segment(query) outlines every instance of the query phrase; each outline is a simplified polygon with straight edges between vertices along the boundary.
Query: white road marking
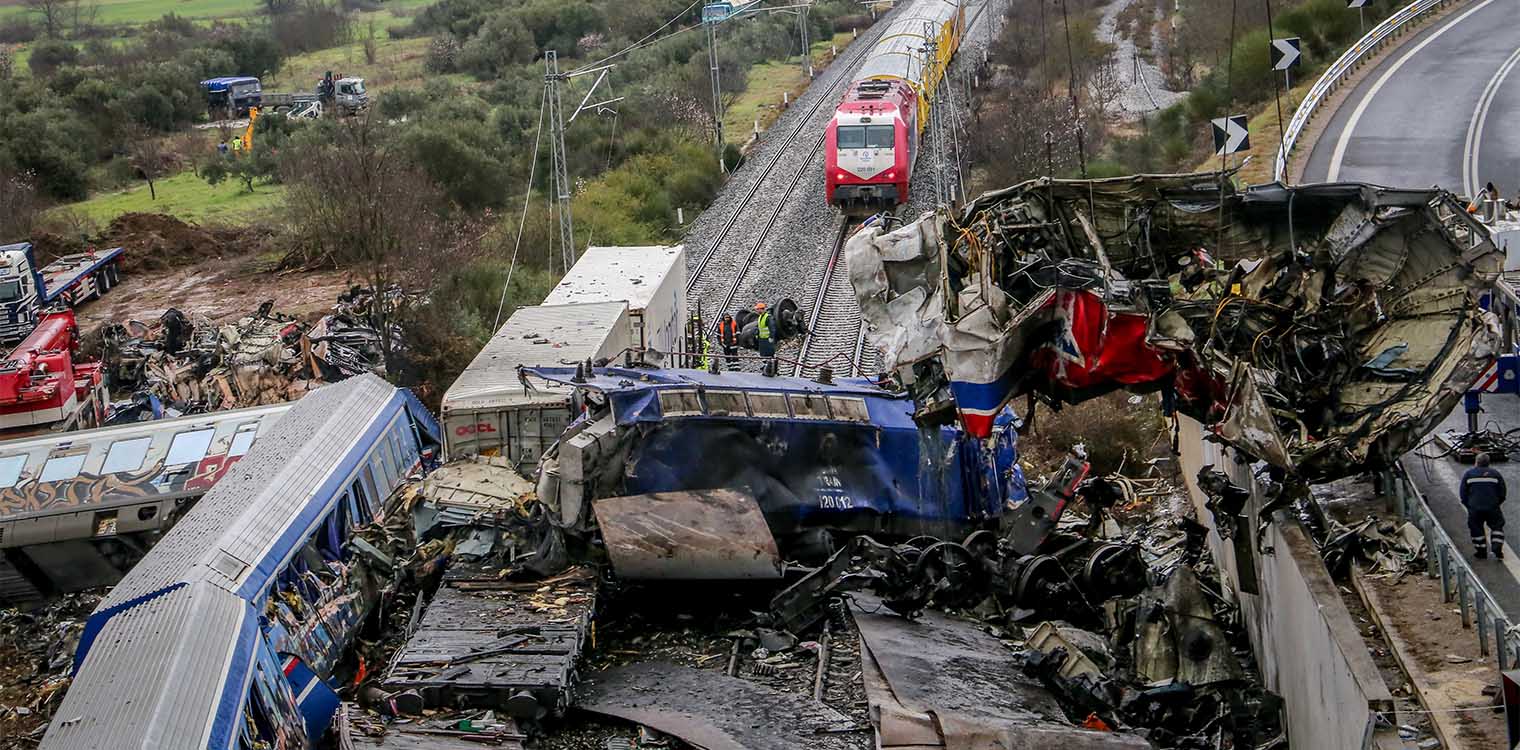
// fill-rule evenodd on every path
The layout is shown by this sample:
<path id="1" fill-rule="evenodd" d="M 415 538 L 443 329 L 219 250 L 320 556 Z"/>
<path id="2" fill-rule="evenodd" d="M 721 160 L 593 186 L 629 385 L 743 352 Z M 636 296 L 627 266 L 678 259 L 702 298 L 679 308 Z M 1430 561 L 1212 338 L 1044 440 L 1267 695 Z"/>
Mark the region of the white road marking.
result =
<path id="1" fill-rule="evenodd" d="M 1430 44 L 1462 21 L 1491 4 L 1495 0 L 1484 0 L 1443 26 L 1420 43 L 1406 52 L 1382 74 L 1358 104 L 1341 132 L 1332 155 L 1332 159 L 1327 175 L 1327 181 L 1332 182 L 1337 181 L 1349 142 L 1363 114 L 1384 85 L 1412 58 Z"/>
<path id="2" fill-rule="evenodd" d="M 1463 185 L 1466 196 L 1477 196 L 1479 181 L 1479 163 L 1482 137 L 1491 105 L 1504 81 L 1520 61 L 1520 46 L 1516 49 L 1489 81 L 1475 107 L 1473 116 L 1470 121 L 1464 146 L 1463 159 Z"/>

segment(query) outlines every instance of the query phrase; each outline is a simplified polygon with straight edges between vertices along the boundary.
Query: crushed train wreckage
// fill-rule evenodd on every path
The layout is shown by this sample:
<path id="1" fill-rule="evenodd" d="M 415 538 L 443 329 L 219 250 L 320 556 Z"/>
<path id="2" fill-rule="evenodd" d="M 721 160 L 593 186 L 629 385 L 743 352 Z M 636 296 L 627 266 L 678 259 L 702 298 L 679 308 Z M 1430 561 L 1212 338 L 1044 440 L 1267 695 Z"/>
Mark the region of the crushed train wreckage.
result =
<path id="1" fill-rule="evenodd" d="M 193 318 L 172 307 L 151 325 L 136 320 L 104 327 L 101 334 L 107 381 L 114 392 L 131 394 L 129 399 L 113 405 L 111 423 L 116 424 L 175 415 L 292 401 L 321 383 L 339 381 L 365 372 L 382 373 L 385 352 L 375 323 L 375 305 L 384 305 L 391 314 L 412 300 L 397 286 L 378 296 L 366 287 L 353 287 L 338 298 L 332 312 L 309 324 L 276 310 L 274 300 L 264 301 L 253 313 L 220 326 L 205 318 Z M 400 330 L 391 323 L 392 351 L 400 351 L 403 346 Z"/>
<path id="2" fill-rule="evenodd" d="M 1450 194 L 1439 190 L 1399 190 L 1349 183 L 1288 187 L 1272 184 L 1236 191 L 1225 173 L 1082 180 L 1039 180 L 984 194 L 957 213 L 939 212 L 892 230 L 870 225 L 850 238 L 846 250 L 851 277 L 874 346 L 928 404 L 920 416 L 953 404 L 968 432 L 985 436 L 996 413 L 1014 397 L 1032 393 L 1056 403 L 1077 402 L 1119 388 L 1164 392 L 1169 406 L 1208 425 L 1220 440 L 1308 482 L 1328 480 L 1385 465 L 1409 449 L 1450 410 L 1496 351 L 1497 326 L 1479 306 L 1479 296 L 1498 274 L 1502 260 L 1487 232 Z"/>

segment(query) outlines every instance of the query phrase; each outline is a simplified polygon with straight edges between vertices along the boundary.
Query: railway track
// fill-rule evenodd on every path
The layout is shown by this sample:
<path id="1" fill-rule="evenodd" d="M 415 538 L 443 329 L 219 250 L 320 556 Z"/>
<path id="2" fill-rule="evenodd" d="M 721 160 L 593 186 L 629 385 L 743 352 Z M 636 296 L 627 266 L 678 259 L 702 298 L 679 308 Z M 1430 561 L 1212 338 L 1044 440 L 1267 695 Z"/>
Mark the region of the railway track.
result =
<path id="1" fill-rule="evenodd" d="M 845 242 L 861 224 L 843 217 L 839 222 L 832 251 L 825 267 L 808 316 L 810 330 L 803 339 L 793 376 L 813 377 L 823 367 L 828 366 L 838 375 L 870 375 L 875 362 L 866 362 L 865 327 L 849 278 L 843 251 Z"/>
<path id="2" fill-rule="evenodd" d="M 790 203 L 809 168 L 817 164 L 826 136 L 826 128 L 816 119 L 820 110 L 831 111 L 843 91 L 853 80 L 852 74 L 881 33 L 879 29 L 853 43 L 835 64 L 842 68 L 785 135 L 759 173 L 752 178 L 740 201 L 732 210 L 691 271 L 686 288 L 686 293 L 711 313 L 708 334 L 715 332 L 720 311 L 731 311 L 760 251 L 779 226 L 782 212 Z M 701 293 L 701 288 L 712 286 L 708 277 L 714 259 L 741 242 L 744 246 L 739 263 L 726 270 L 732 270 L 716 307 L 708 307 L 714 300 Z M 736 231 L 754 208 L 769 211 L 758 231 L 743 239 L 743 231 Z M 815 132 L 802 165 L 790 173 L 777 167 L 794 162 L 800 144 L 808 144 L 804 133 Z M 778 191 L 774 177 L 785 180 Z"/>

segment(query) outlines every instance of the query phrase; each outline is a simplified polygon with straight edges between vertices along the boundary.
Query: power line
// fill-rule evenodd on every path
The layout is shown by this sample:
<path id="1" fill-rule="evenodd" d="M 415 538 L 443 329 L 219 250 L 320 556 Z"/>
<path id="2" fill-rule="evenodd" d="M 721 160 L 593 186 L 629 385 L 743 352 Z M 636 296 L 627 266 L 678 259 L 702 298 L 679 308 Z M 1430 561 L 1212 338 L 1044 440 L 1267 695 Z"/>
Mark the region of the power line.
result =
<path id="1" fill-rule="evenodd" d="M 669 37 L 654 38 L 675 23 L 705 0 L 694 0 L 691 4 L 652 32 L 636 42 L 615 53 L 595 62 L 571 71 L 565 75 L 576 75 L 596 67 L 607 64 L 616 59 L 624 56 L 643 47 Z M 695 26 L 684 28 L 668 36 L 672 36 L 689 31 Z"/>
<path id="2" fill-rule="evenodd" d="M 543 122 L 547 105 L 547 88 L 541 97 L 541 105 L 529 173 L 525 190 L 524 204 L 507 276 L 504 283 L 495 320 L 492 327 L 493 332 L 499 328 L 509 287 L 516 265 L 532 194 L 532 189 L 540 143 L 542 139 Z"/>

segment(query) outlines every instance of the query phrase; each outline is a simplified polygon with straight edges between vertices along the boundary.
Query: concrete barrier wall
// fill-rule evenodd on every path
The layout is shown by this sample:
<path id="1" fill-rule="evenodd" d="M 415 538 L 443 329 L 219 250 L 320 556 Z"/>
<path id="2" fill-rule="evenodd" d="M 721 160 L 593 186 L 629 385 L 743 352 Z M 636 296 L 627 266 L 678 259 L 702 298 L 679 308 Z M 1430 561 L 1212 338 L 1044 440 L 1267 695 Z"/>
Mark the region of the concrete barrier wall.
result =
<path id="1" fill-rule="evenodd" d="M 1256 532 L 1261 493 L 1247 465 L 1237 463 L 1232 452 L 1215 443 L 1204 443 L 1201 424 L 1183 417 L 1180 431 L 1181 469 L 1199 521 L 1210 528 L 1209 545 L 1231 598 L 1239 603 L 1266 686 L 1284 698 L 1290 744 L 1296 750 L 1341 750 L 1379 746 L 1383 738 L 1375 738 L 1375 713 L 1393 710 L 1393 699 L 1315 547 L 1293 515 L 1283 512 L 1258 541 Z M 1240 521 L 1229 525 L 1242 532 L 1230 540 L 1221 535 L 1195 479 L 1200 467 L 1213 465 L 1253 493 Z"/>

